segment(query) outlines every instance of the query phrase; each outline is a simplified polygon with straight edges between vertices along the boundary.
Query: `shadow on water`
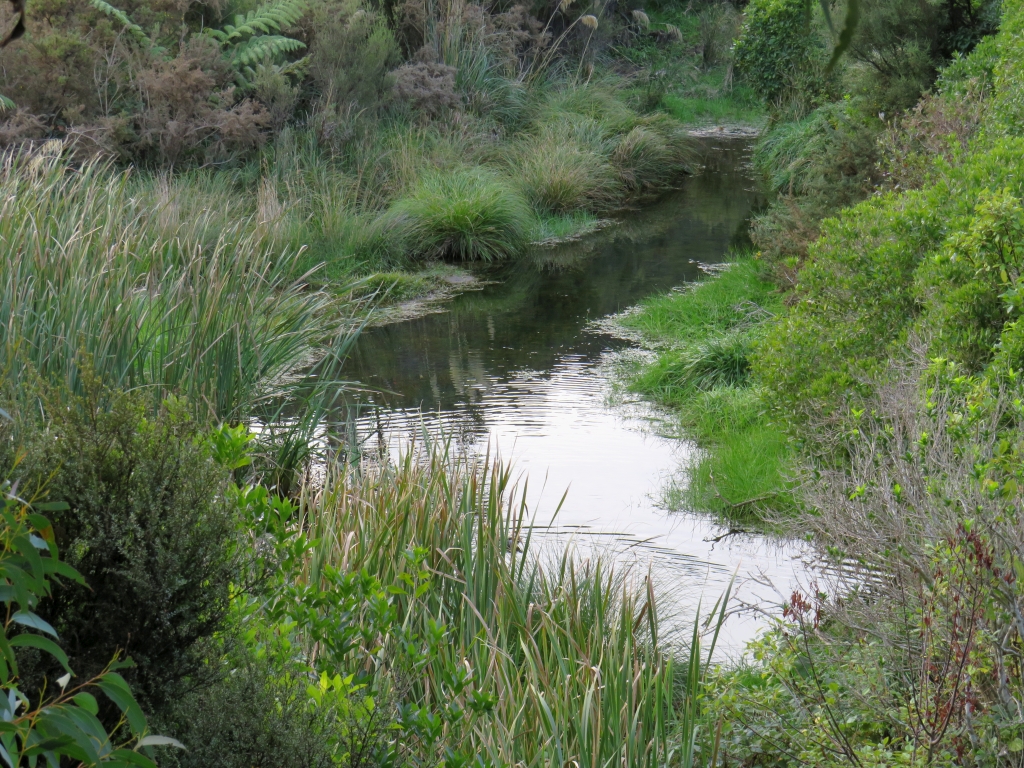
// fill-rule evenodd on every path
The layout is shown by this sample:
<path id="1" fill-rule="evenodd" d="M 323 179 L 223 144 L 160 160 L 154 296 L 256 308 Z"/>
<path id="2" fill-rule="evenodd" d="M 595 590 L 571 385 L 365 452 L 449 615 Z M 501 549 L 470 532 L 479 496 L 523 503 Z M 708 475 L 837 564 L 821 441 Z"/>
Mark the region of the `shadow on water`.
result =
<path id="1" fill-rule="evenodd" d="M 378 411 L 357 421 L 363 436 L 378 433 L 390 450 L 400 450 L 417 432 L 445 433 L 467 452 L 499 451 L 530 479 L 529 500 L 542 536 L 562 544 L 569 537 L 580 547 L 610 553 L 618 560 L 652 567 L 659 582 L 671 588 L 675 611 L 686 614 L 705 593 L 712 603 L 735 571 L 742 579 L 763 572 L 782 582 L 792 575 L 793 547 L 748 534 L 711 542 L 723 529 L 702 515 L 665 513 L 657 499 L 694 451 L 693 445 L 654 434 L 650 424 L 659 416 L 642 404 L 611 405 L 608 366 L 631 343 L 603 330 L 596 321 L 627 309 L 644 298 L 698 279 L 700 264 L 727 261 L 731 249 L 746 245 L 746 222 L 753 207 L 761 203 L 748 169 L 750 143 L 742 140 L 708 141 L 706 171 L 687 179 L 680 190 L 647 209 L 624 214 L 616 225 L 576 242 L 537 248 L 525 258 L 481 272 L 487 287 L 458 297 L 441 313 L 366 331 L 356 345 L 347 375 L 378 391 L 366 398 Z M 734 649 L 756 629 L 756 622 L 733 622 Z M 553 523 L 550 516 L 568 488 L 565 503 Z M 762 598 L 752 586 L 747 597 Z"/>

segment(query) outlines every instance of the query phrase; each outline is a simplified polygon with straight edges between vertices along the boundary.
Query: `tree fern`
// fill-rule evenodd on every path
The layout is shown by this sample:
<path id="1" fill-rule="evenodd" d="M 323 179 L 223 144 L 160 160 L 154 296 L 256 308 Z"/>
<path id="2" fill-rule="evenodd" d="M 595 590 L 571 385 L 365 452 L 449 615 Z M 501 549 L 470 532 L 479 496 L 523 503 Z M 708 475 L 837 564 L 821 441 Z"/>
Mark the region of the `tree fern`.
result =
<path id="1" fill-rule="evenodd" d="M 153 42 L 140 26 L 132 21 L 125 12 L 115 7 L 104 0 L 90 0 L 92 6 L 118 21 L 136 40 L 139 44 L 147 48 L 155 48 Z"/>
<path id="2" fill-rule="evenodd" d="M 270 63 L 258 63 L 254 66 L 243 65 L 236 69 L 236 80 L 241 87 L 245 89 L 252 88 L 258 77 L 265 72 L 269 71 L 275 74 L 288 76 L 300 80 L 305 76 L 309 61 L 307 56 L 298 60 L 281 65 Z"/>
<path id="3" fill-rule="evenodd" d="M 275 64 L 286 55 L 306 48 L 305 44 L 299 40 L 279 34 L 299 21 L 307 9 L 307 0 L 272 0 L 244 15 L 236 15 L 233 23 L 225 24 L 222 29 L 209 28 L 204 31 L 219 43 L 235 71 L 238 84 L 243 88 L 250 88 L 257 73 L 254 68 L 260 65 L 274 66 L 277 71 L 286 74 L 297 74 L 298 68 L 291 65 L 281 68 Z"/>
<path id="4" fill-rule="evenodd" d="M 231 52 L 232 63 L 243 66 L 251 66 L 264 61 L 274 61 L 284 54 L 293 52 L 305 48 L 305 44 L 298 40 L 280 35 L 262 35 L 245 41 L 235 46 Z"/>
<path id="5" fill-rule="evenodd" d="M 220 30 L 207 28 L 206 32 L 224 45 L 261 35 L 269 35 L 275 32 L 279 32 L 297 23 L 307 9 L 306 0 L 276 0 L 251 11 L 244 15 L 236 15 L 233 24 L 227 24 Z"/>

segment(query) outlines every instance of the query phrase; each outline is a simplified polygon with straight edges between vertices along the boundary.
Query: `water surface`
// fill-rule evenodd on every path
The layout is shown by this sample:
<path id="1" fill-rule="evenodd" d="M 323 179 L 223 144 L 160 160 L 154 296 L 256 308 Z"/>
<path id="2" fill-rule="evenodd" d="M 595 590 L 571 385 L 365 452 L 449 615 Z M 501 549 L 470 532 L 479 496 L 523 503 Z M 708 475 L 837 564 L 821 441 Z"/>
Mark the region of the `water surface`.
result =
<path id="1" fill-rule="evenodd" d="M 488 286 L 456 298 L 444 312 L 363 332 L 354 352 L 350 376 L 382 392 L 368 397 L 380 410 L 359 420 L 363 434 L 375 432 L 395 451 L 421 429 L 446 434 L 466 451 L 498 453 L 529 481 L 528 499 L 542 541 L 560 544 L 572 539 L 581 550 L 601 550 L 622 563 L 652 569 L 669 611 L 688 616 L 700 600 L 713 604 L 735 573 L 743 584 L 740 597 L 770 606 L 775 592 L 752 583 L 755 577 L 769 576 L 784 592 L 791 580 L 797 549 L 759 535 L 731 535 L 715 542 L 726 530 L 704 515 L 666 510 L 660 500 L 670 483 L 685 483 L 684 469 L 694 450 L 693 444 L 667 436 L 664 416 L 651 407 L 615 396 L 611 371 L 615 358 L 635 346 L 600 321 L 631 307 L 644 298 L 693 281 L 701 275 L 700 265 L 725 262 L 731 248 L 745 244 L 746 221 L 758 198 L 748 171 L 749 142 L 738 140 L 707 141 L 707 168 L 657 205 L 622 216 L 619 223 L 578 242 L 538 248 L 521 260 L 482 273 Z M 736 617 L 728 623 L 728 645 L 735 650 L 754 632 L 758 623 L 750 617 Z"/>

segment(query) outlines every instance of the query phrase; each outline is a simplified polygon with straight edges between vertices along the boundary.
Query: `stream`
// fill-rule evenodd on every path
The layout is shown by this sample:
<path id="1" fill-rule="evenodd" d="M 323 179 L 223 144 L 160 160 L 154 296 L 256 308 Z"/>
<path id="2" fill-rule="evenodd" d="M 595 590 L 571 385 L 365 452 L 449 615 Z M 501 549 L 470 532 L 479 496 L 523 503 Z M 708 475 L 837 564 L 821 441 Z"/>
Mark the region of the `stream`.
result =
<path id="1" fill-rule="evenodd" d="M 555 553 L 570 541 L 585 555 L 597 552 L 642 575 L 650 568 L 660 593 L 659 612 L 682 627 L 701 603 L 706 613 L 736 576 L 739 600 L 773 612 L 803 567 L 801 546 L 757 534 L 733 534 L 706 515 L 666 509 L 666 491 L 686 482 L 685 469 L 696 449 L 692 443 L 672 436 L 672 418 L 615 386 L 614 368 L 621 355 L 644 354 L 607 321 L 645 298 L 691 282 L 701 275 L 700 265 L 726 262 L 730 248 L 746 244 L 746 219 L 760 200 L 749 171 L 749 139 L 705 139 L 706 165 L 704 172 L 686 179 L 679 191 L 638 212 L 626 213 L 617 224 L 576 242 L 534 248 L 525 258 L 477 272 L 488 283 L 480 290 L 464 293 L 434 314 L 364 331 L 355 346 L 347 375 L 378 391 L 368 395 L 357 428 L 365 439 L 382 440 L 391 451 L 401 450 L 418 433 L 444 434 L 466 452 L 499 454 L 528 483 L 527 499 L 535 521 L 534 538 Z M 725 653 L 737 653 L 764 622 L 756 610 L 730 615 L 720 641 Z"/>

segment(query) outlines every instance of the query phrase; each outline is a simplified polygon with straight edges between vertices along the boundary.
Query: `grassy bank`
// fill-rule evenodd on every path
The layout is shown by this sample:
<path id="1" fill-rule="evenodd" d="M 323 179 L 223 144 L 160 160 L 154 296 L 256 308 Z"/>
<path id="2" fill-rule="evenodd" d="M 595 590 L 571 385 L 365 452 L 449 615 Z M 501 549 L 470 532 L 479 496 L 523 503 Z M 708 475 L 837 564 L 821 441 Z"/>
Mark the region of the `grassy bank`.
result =
<path id="1" fill-rule="evenodd" d="M 624 205 L 635 204 L 673 186 L 695 163 L 696 153 L 681 124 L 660 113 L 640 113 L 629 106 L 623 83 L 613 80 L 600 83 L 551 85 L 532 90 L 513 133 L 489 121 L 466 116 L 458 126 L 418 126 L 402 120 L 383 118 L 340 151 L 326 151 L 309 132 L 285 132 L 258 160 L 234 170 L 196 171 L 173 175 L 136 174 L 132 181 L 134 194 L 156 200 L 170 237 L 178 223 L 200 216 L 228 231 L 244 220 L 270 247 L 299 253 L 292 276 L 340 296 L 384 288 L 393 301 L 411 298 L 443 288 L 441 264 L 496 260 L 518 256 L 530 243 L 574 236 L 592 230 L 599 218 Z M 387 273 L 405 273 L 416 278 L 388 280 Z"/>
<path id="2" fill-rule="evenodd" d="M 733 264 L 688 287 L 643 302 L 637 310 L 619 320 L 625 327 L 640 333 L 645 343 L 656 349 L 656 359 L 630 375 L 632 389 L 673 410 L 685 435 L 695 441 L 700 450 L 687 471 L 686 485 L 672 490 L 669 500 L 674 506 L 712 511 L 736 521 L 755 519 L 764 509 L 785 509 L 791 502 L 785 478 L 793 456 L 793 446 L 767 412 L 763 394 L 750 375 L 750 357 L 766 326 L 781 307 L 781 296 L 763 274 L 763 266 L 746 253 Z"/>

